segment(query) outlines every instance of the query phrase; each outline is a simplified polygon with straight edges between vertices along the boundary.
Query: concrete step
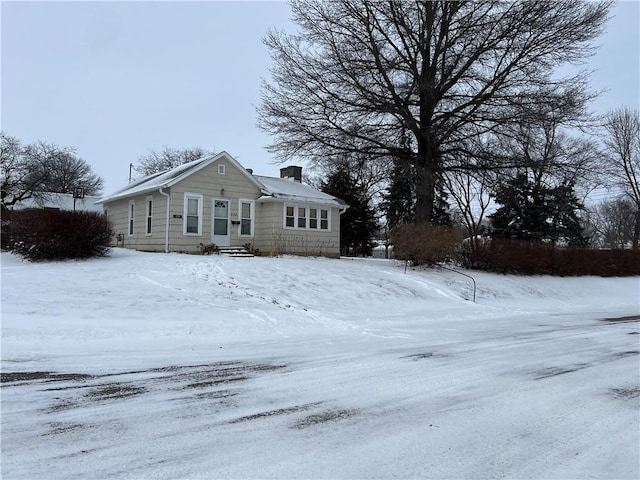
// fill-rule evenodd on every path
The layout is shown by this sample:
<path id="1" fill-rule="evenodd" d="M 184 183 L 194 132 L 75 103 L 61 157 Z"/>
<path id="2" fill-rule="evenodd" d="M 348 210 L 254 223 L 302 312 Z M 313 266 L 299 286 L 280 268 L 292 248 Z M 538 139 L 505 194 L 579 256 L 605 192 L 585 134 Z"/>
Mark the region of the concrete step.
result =
<path id="1" fill-rule="evenodd" d="M 246 250 L 244 247 L 220 247 L 218 253 L 224 255 L 235 257 L 254 257 L 254 255 Z"/>

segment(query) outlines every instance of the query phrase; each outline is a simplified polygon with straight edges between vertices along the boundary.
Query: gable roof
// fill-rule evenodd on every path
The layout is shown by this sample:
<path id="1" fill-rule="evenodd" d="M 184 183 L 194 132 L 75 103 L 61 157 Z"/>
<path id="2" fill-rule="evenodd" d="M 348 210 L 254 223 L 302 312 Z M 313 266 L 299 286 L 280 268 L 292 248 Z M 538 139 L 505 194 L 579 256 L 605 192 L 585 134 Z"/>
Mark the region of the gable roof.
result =
<path id="1" fill-rule="evenodd" d="M 122 189 L 100 199 L 97 203 L 104 203 L 135 196 L 170 187 L 199 171 L 218 160 L 223 159 L 235 167 L 255 186 L 259 189 L 262 194 L 258 201 L 294 201 L 308 203 L 310 202 L 333 206 L 343 209 L 349 207 L 344 201 L 320 191 L 308 185 L 289 179 L 252 175 L 232 157 L 225 151 L 218 154 L 207 156 L 165 171 L 153 174 L 131 183 Z"/>
<path id="2" fill-rule="evenodd" d="M 218 160 L 223 158 L 232 164 L 242 173 L 258 188 L 262 190 L 263 186 L 258 182 L 232 157 L 224 151 L 218 154 L 203 157 L 200 159 L 180 165 L 172 169 L 150 175 L 129 184 L 125 187 L 109 195 L 102 198 L 98 203 L 103 203 L 134 196 L 139 195 L 164 188 L 168 188 L 199 171 Z"/>

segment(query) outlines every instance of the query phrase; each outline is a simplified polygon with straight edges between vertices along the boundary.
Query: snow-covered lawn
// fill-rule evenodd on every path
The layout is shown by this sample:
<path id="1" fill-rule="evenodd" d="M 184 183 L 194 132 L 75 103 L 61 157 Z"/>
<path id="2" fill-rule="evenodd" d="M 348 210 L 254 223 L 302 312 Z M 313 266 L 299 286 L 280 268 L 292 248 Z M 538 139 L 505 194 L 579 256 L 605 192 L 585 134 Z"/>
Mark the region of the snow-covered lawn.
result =
<path id="1" fill-rule="evenodd" d="M 111 257 L 88 261 L 32 264 L 2 252 L 2 479 L 143 478 L 520 478 L 640 478 L 640 417 L 639 350 L 640 279 L 517 277 L 472 272 L 478 283 L 478 302 L 473 304 L 470 280 L 453 272 L 408 270 L 393 261 L 302 258 L 238 258 L 138 253 L 115 248 Z"/>

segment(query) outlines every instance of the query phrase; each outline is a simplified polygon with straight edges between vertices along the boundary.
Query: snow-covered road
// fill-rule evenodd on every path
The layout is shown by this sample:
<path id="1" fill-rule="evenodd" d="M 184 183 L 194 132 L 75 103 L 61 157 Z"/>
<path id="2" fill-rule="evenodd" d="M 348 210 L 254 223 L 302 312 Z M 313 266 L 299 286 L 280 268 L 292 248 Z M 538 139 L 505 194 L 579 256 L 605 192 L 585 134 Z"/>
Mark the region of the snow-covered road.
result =
<path id="1" fill-rule="evenodd" d="M 450 271 L 405 271 L 392 261 L 285 258 L 244 259 L 137 253 L 116 249 L 111 257 L 84 262 L 31 264 L 2 253 L 2 478 L 594 478 L 640 478 L 639 279 L 514 277 L 472 272 L 478 283 L 478 304 L 472 304 L 469 280 Z"/>

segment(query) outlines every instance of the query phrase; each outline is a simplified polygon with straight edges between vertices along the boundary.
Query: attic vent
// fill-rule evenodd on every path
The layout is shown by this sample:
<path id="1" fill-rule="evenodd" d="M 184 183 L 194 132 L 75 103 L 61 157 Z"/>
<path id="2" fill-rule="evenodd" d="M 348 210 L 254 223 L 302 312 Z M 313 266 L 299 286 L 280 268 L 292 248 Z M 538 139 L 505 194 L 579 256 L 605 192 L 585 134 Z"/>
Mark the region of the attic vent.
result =
<path id="1" fill-rule="evenodd" d="M 302 167 L 296 166 L 288 166 L 280 169 L 280 178 L 291 179 L 299 183 L 303 182 L 302 181 Z"/>

